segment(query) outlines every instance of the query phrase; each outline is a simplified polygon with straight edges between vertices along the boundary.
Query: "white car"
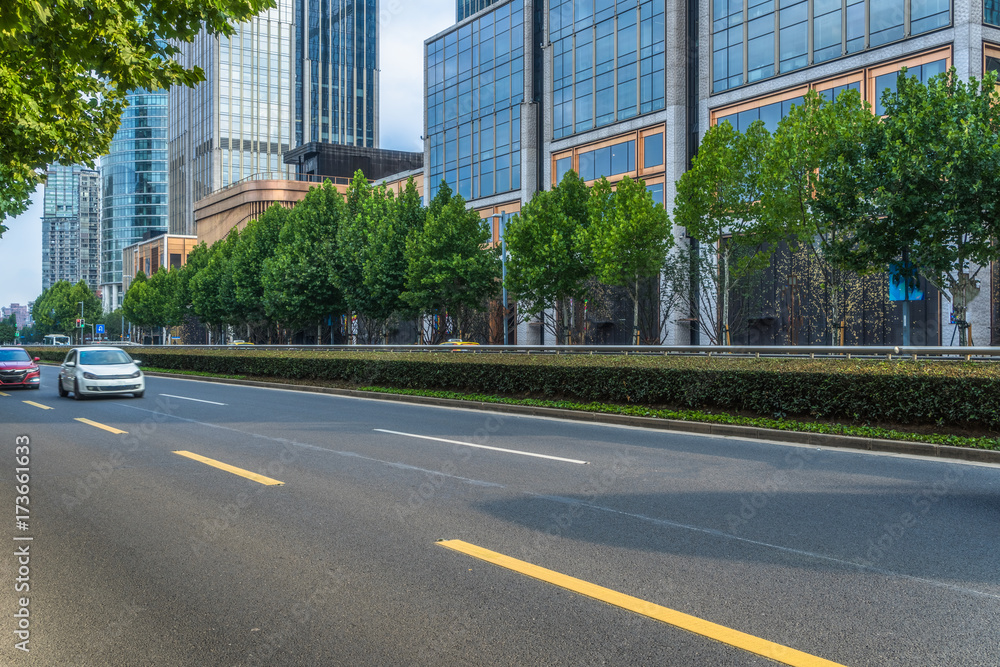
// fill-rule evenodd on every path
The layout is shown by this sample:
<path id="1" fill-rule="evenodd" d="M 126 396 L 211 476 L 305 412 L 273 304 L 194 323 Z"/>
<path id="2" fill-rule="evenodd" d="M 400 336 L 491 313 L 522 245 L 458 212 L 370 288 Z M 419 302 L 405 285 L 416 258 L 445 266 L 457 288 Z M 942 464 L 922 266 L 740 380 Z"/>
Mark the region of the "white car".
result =
<path id="1" fill-rule="evenodd" d="M 139 369 L 140 361 L 135 361 L 122 349 L 115 347 L 99 347 L 90 346 L 83 348 L 73 348 L 67 355 L 61 367 L 58 380 L 58 392 L 61 397 L 67 397 L 71 391 L 77 401 L 88 395 L 101 395 L 131 393 L 137 398 L 143 397 L 145 388 L 143 372 Z"/>

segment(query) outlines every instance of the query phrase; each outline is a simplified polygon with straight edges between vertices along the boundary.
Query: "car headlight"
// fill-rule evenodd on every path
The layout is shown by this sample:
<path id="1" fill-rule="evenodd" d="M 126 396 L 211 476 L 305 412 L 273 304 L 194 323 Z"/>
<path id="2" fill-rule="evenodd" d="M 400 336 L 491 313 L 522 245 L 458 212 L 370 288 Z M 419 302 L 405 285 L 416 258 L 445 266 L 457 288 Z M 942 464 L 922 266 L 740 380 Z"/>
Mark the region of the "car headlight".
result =
<path id="1" fill-rule="evenodd" d="M 138 378 L 142 376 L 142 372 L 139 370 L 137 370 L 129 377 L 134 378 Z"/>
<path id="2" fill-rule="evenodd" d="M 89 372 L 84 372 L 82 376 L 86 379 L 98 379 L 98 376 L 93 374 Z"/>

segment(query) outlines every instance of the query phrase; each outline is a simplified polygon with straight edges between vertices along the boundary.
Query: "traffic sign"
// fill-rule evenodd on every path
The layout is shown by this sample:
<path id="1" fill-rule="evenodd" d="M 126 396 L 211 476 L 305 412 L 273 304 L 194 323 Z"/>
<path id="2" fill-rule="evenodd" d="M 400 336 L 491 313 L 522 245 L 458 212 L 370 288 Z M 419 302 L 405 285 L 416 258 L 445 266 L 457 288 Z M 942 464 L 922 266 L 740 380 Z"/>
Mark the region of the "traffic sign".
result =
<path id="1" fill-rule="evenodd" d="M 105 334 L 105 325 L 103 324 L 97 324 L 95 328 L 95 333 L 98 334 Z"/>

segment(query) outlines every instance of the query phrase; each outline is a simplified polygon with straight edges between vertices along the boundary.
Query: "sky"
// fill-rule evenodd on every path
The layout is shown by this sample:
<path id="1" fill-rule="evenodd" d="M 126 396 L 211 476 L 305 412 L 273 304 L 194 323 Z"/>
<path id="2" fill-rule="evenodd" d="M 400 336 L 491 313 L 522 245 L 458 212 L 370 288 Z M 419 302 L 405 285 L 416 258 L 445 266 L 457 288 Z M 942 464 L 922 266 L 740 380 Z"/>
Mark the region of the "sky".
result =
<path id="1" fill-rule="evenodd" d="M 380 147 L 389 150 L 423 151 L 423 143 L 420 138 L 423 133 L 423 41 L 455 23 L 455 0 L 381 0 L 380 5 Z M 38 188 L 28 211 L 16 218 L 4 222 L 9 229 L 0 239 L 0 264 L 4 268 L 0 284 L 0 306 L 8 306 L 13 303 L 27 304 L 41 294 L 41 243 L 42 187 Z"/>

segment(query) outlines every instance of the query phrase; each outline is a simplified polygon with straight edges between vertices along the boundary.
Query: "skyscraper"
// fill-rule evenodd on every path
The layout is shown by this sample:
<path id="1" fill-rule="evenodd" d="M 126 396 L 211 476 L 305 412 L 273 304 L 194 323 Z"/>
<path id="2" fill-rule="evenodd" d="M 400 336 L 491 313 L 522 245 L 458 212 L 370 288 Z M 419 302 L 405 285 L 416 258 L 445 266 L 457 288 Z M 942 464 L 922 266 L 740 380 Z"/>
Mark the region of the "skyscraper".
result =
<path id="1" fill-rule="evenodd" d="M 214 191 L 241 180 L 264 174 L 289 174 L 291 169 L 282 163 L 281 155 L 289 148 L 293 120 L 290 111 L 291 94 L 292 0 L 277 0 L 277 5 L 249 21 L 237 25 L 236 33 L 230 37 L 201 34 L 191 44 L 182 44 L 179 60 L 186 67 L 199 66 L 205 72 L 206 80 L 191 88 L 176 86 L 169 90 L 169 163 L 170 233 L 188 235 L 196 234 L 193 207 L 195 202 Z"/>
<path id="2" fill-rule="evenodd" d="M 376 0 L 295 0 L 295 27 L 293 89 L 295 122 L 294 145 L 299 146 L 311 142 L 326 142 L 376 148 L 379 142 L 378 123 L 378 13 Z"/>
<path id="3" fill-rule="evenodd" d="M 99 172 L 79 165 L 66 166 L 54 164 L 48 168 L 43 203 L 42 232 L 42 288 L 47 289 L 60 280 L 76 283 L 83 279 L 92 290 L 98 290 L 99 272 L 98 244 L 100 205 Z"/>
<path id="4" fill-rule="evenodd" d="M 102 158 L 103 202 L 101 220 L 100 282 L 104 309 L 110 311 L 120 306 L 122 298 L 122 249 L 140 240 L 149 233 L 166 231 L 168 214 L 167 189 L 167 92 L 162 90 L 152 92 L 140 90 L 127 95 L 129 104 L 123 115 L 122 122 L 111 143 L 108 155 Z"/>
<path id="5" fill-rule="evenodd" d="M 456 21 L 459 22 L 498 1 L 496 0 L 457 0 L 456 7 Z"/>

